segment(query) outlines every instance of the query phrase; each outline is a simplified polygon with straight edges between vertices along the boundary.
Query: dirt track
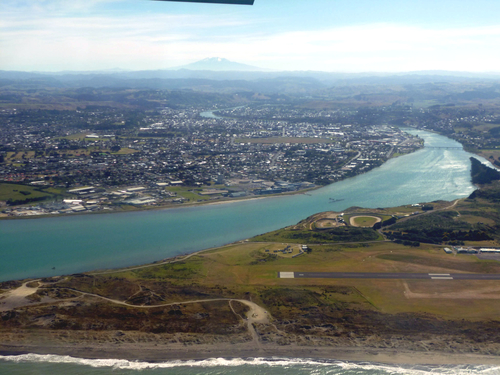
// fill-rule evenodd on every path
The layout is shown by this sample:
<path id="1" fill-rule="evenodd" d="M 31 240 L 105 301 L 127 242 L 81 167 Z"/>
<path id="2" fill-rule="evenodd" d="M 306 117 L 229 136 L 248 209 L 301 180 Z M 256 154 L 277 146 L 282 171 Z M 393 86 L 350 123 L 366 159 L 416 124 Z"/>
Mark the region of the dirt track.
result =
<path id="1" fill-rule="evenodd" d="M 182 304 L 187 304 L 203 302 L 220 301 L 228 301 L 229 304 L 232 301 L 236 301 L 246 305 L 250 309 L 247 314 L 247 321 L 250 326 L 253 323 L 269 323 L 269 316 L 265 309 L 251 301 L 240 299 L 231 299 L 225 298 L 184 301 L 155 305 L 142 306 L 129 304 L 123 301 L 112 299 L 91 293 L 88 293 L 69 288 L 64 288 L 80 293 L 83 297 L 85 295 L 102 299 L 115 304 L 136 308 L 155 308 L 165 306 L 170 306 Z M 9 291 L 1 295 L 0 304 L 0 312 L 11 310 L 18 307 L 29 306 L 54 301 L 54 300 L 35 303 L 26 298 L 30 295 L 35 294 L 42 284 L 39 283 L 38 287 L 31 288 L 27 286 L 28 283 L 32 283 L 34 281 L 30 281 L 17 288 Z"/>

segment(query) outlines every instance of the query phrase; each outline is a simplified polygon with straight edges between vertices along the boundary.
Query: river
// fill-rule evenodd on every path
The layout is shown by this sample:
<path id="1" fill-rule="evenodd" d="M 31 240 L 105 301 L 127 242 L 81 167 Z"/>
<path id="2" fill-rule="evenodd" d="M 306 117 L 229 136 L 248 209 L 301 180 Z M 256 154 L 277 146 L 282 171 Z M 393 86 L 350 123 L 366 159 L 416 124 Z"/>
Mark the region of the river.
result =
<path id="1" fill-rule="evenodd" d="M 237 107 L 233 107 L 215 110 L 201 112 L 200 115 L 202 117 L 212 119 L 224 119 L 225 117 L 218 116 L 213 113 L 216 112 L 220 110 L 229 110 L 233 109 L 242 108 L 246 106 L 235 106 Z"/>
<path id="2" fill-rule="evenodd" d="M 174 208 L 161 210 L 97 215 L 80 215 L 50 218 L 0 221 L 0 281 L 32 277 L 59 275 L 108 268 L 122 267 L 145 263 L 228 243 L 293 224 L 314 213 L 330 210 L 341 211 L 351 206 L 373 207 L 386 207 L 438 200 L 451 200 L 468 196 L 475 189 L 470 180 L 470 154 L 460 149 L 436 149 L 431 147 L 460 147 L 459 143 L 442 136 L 429 132 L 409 130 L 425 139 L 426 147 L 414 153 L 393 159 L 367 173 L 303 194 L 233 202 L 224 204 Z M 331 204 L 330 198 L 343 200 Z"/>

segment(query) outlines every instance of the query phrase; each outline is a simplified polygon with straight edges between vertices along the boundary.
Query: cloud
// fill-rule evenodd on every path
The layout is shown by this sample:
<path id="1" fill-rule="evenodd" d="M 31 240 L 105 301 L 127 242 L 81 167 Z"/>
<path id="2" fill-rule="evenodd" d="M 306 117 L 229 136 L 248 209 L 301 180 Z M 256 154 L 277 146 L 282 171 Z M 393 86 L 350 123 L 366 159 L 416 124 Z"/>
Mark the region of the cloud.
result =
<path id="1" fill-rule="evenodd" d="M 50 0 L 2 0 L 2 5 L 3 13 L 10 12 L 21 14 L 36 14 L 39 16 L 45 15 L 60 16 L 64 16 L 70 14 L 79 14 L 92 12 L 99 9 L 102 6 L 113 4 L 123 3 L 122 0 Z"/>
<path id="2" fill-rule="evenodd" d="M 41 10 L 34 6 L 27 6 L 21 18 L 18 11 L 8 7 L 0 12 L 0 49 L 3 53 L 0 57 L 0 69 L 56 70 L 65 69 L 93 69 L 120 66 L 132 69 L 152 68 L 156 63 L 156 68 L 174 65 L 178 61 L 192 58 L 191 53 L 186 56 L 185 49 L 176 47 L 182 44 L 193 45 L 203 44 L 211 34 L 225 28 L 237 28 L 248 21 L 232 19 L 224 15 L 216 17 L 201 14 L 157 14 L 119 15 L 105 16 L 101 14 L 97 15 L 52 14 L 43 6 Z M 46 4 L 42 0 L 35 3 Z"/>
<path id="3" fill-rule="evenodd" d="M 287 61 L 294 70 L 298 64 L 304 69 L 355 71 L 402 71 L 428 69 L 464 70 L 475 71 L 498 70 L 500 54 L 495 48 L 500 42 L 500 26 L 467 28 L 437 29 L 391 24 L 371 24 L 310 31 L 297 31 L 274 35 L 254 42 L 255 49 L 262 60 L 281 62 Z M 253 50 L 250 46 L 245 50 Z"/>
<path id="4" fill-rule="evenodd" d="M 400 71 L 437 69 L 477 71 L 498 71 L 500 52 L 495 47 L 500 45 L 500 26 L 449 28 L 435 28 L 397 24 L 378 23 L 313 30 L 301 30 L 298 24 L 278 33 L 267 31 L 264 19 L 253 19 L 237 14 L 184 14 L 112 12 L 101 10 L 106 6 L 113 5 L 114 0 L 75 0 L 71 1 L 49 0 L 7 1 L 0 12 L 0 69 L 15 70 L 85 70 L 118 67 L 129 69 L 158 69 L 180 65 L 211 56 L 219 56 L 237 61 L 275 69 L 345 71 Z"/>

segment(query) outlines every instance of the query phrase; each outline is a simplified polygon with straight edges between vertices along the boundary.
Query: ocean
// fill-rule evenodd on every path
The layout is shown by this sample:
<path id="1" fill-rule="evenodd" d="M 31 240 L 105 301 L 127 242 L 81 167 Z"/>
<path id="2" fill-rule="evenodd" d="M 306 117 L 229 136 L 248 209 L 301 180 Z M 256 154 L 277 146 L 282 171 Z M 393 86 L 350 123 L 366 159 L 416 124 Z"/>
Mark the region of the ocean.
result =
<path id="1" fill-rule="evenodd" d="M 466 365 L 434 366 L 424 365 L 393 365 L 365 362 L 350 362 L 312 359 L 280 358 L 236 358 L 232 359 L 214 358 L 197 361 L 174 361 L 154 363 L 113 359 L 99 360 L 81 359 L 64 356 L 27 354 L 16 356 L 0 356 L 0 375 L 51 375 L 55 374 L 74 375 L 200 375 L 254 375 L 258 374 L 267 375 L 390 375 L 397 374 L 410 375 L 441 374 L 445 375 L 500 374 L 500 366 Z"/>

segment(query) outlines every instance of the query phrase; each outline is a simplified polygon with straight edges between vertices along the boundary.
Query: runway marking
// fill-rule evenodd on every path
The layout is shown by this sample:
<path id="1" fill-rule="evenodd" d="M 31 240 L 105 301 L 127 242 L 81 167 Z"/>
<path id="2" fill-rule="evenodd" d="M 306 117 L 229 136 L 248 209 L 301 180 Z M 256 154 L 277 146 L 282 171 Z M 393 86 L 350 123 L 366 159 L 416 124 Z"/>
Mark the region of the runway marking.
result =
<path id="1" fill-rule="evenodd" d="M 449 272 L 448 274 L 429 273 L 429 276 L 450 276 Z"/>
<path id="2" fill-rule="evenodd" d="M 279 278 L 294 278 L 295 276 L 294 277 L 294 272 L 279 272 Z"/>
<path id="3" fill-rule="evenodd" d="M 457 274 L 443 273 L 391 273 L 339 272 L 294 272 L 294 278 L 321 278 L 344 279 L 401 279 L 424 280 L 500 280 L 500 273 L 496 274 L 471 274 L 461 273 Z M 279 277 L 288 278 L 292 278 L 292 273 L 279 272 Z"/>
<path id="4" fill-rule="evenodd" d="M 449 277 L 445 276 L 441 276 L 437 277 L 431 277 L 432 280 L 453 280 L 453 277 L 447 276 Z"/>

